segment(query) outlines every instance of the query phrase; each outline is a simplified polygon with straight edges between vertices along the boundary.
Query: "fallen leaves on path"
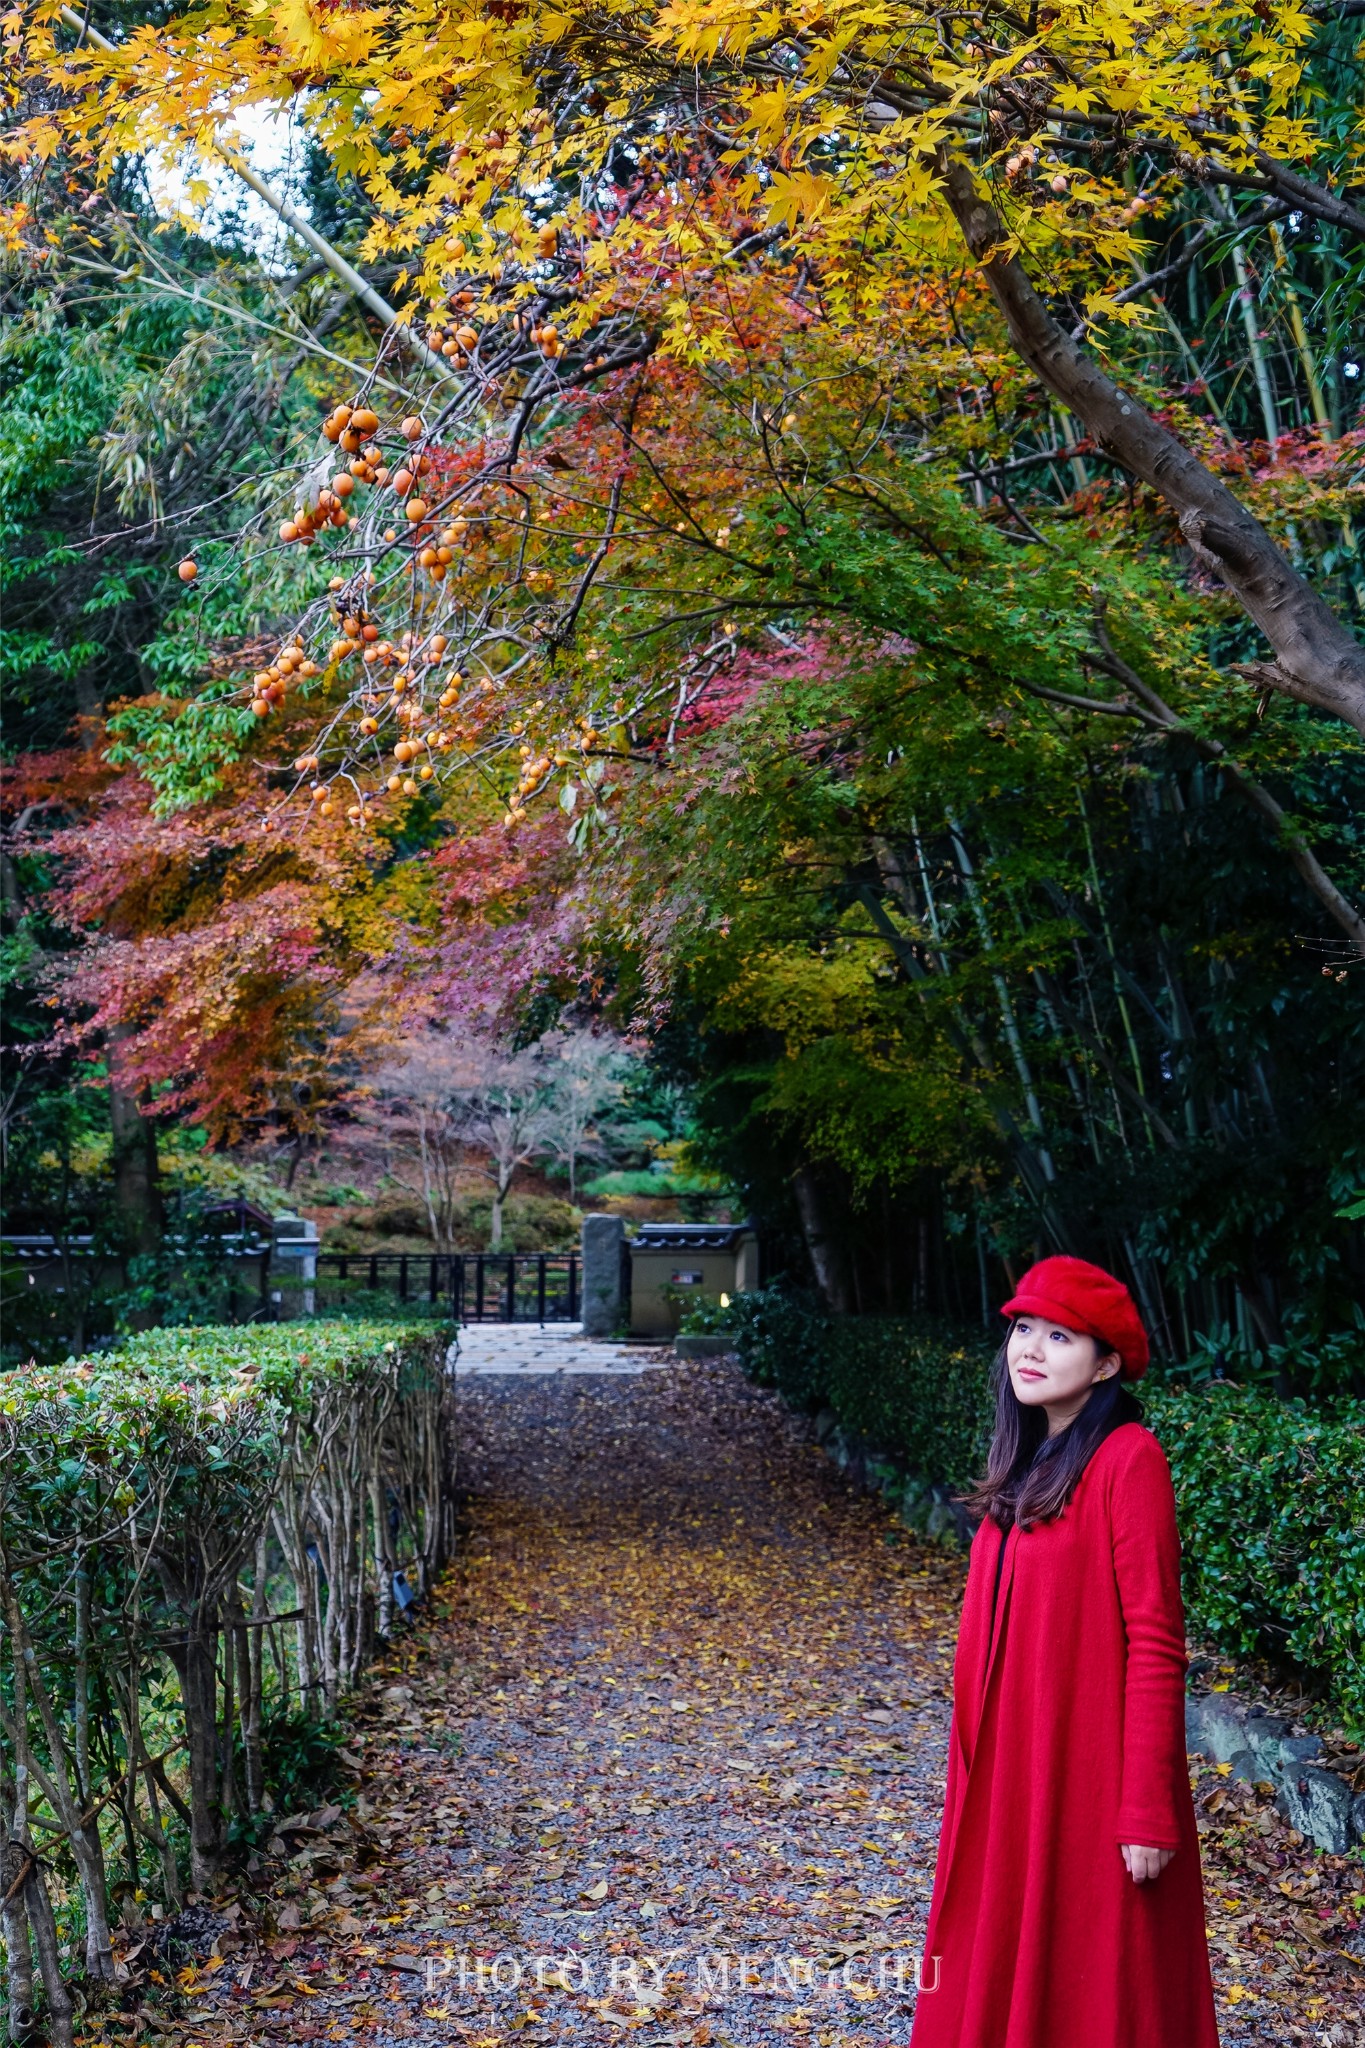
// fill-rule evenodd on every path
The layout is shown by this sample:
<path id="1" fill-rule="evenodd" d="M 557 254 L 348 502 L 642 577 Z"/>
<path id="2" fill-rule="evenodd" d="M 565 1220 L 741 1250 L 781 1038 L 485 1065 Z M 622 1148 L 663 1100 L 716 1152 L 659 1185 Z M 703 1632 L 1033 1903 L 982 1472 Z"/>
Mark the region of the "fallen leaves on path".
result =
<path id="1" fill-rule="evenodd" d="M 461 1560 L 401 1662 L 371 1685 L 349 1746 L 361 1789 L 353 1813 L 332 1809 L 277 1824 L 279 1880 L 253 1940 L 226 1935 L 230 1967 L 195 1974 L 192 2042 L 415 2041 L 464 2048 L 638 2040 L 641 2048 L 878 2048 L 907 2040 L 941 1809 L 952 1655 L 965 1561 L 899 1529 L 878 1501 L 855 1495 L 809 1439 L 808 1427 L 721 1363 L 627 1378 L 465 1379 L 459 1389 L 467 1526 Z M 1305 1849 L 1260 1794 L 1209 1771 L 1196 1780 L 1223 2042 L 1359 2042 L 1365 1975 L 1340 1949 L 1361 1916 L 1362 1864 Z"/>

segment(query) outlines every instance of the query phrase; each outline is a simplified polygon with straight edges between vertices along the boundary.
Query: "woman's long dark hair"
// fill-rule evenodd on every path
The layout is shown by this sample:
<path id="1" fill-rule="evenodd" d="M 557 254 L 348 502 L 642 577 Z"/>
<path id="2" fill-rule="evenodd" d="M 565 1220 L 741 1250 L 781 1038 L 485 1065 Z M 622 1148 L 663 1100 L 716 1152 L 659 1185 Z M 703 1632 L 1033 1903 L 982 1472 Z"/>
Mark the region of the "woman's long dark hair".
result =
<path id="1" fill-rule="evenodd" d="M 1143 1407 L 1118 1374 L 1094 1385 L 1088 1399 L 1074 1420 L 1054 1437 L 1047 1437 L 1048 1418 L 1044 1408 L 1021 1403 L 1014 1392 L 1008 1369 L 1006 1339 L 991 1367 L 996 1401 L 996 1420 L 984 1475 L 961 1500 L 969 1511 L 983 1518 L 990 1514 L 1006 1532 L 1016 1520 L 1023 1528 L 1058 1515 L 1070 1499 L 1088 1463 L 1105 1438 L 1124 1422 L 1142 1420 Z"/>

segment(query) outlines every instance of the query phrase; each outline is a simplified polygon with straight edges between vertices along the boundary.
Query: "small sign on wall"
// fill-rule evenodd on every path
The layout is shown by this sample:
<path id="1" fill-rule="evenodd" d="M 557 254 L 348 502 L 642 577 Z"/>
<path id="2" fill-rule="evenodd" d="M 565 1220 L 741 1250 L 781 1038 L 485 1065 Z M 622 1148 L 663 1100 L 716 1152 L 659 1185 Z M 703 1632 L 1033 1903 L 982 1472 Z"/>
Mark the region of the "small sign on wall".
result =
<path id="1" fill-rule="evenodd" d="M 664 1341 L 675 1337 L 681 1322 L 692 1320 L 704 1297 L 723 1305 L 725 1295 L 734 1295 L 755 1283 L 757 1241 L 748 1225 L 681 1223 L 642 1223 L 630 1244 L 630 1335 Z M 586 1219 L 585 1233 L 593 1219 Z"/>

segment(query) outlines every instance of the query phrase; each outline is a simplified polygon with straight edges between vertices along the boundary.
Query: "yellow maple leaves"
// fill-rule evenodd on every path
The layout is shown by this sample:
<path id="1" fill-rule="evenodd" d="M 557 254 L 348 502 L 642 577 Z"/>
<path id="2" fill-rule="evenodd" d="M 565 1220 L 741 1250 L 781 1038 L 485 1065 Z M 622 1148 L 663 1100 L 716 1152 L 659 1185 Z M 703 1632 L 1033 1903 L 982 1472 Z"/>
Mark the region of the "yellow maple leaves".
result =
<path id="1" fill-rule="evenodd" d="M 803 220 L 813 221 L 826 211 L 838 189 L 833 179 L 810 172 L 802 172 L 791 175 L 779 172 L 773 176 L 764 195 L 765 212 L 769 220 L 795 230 Z"/>
<path id="2" fill-rule="evenodd" d="M 372 51 L 384 17 L 380 11 L 366 8 L 323 9 L 313 0 L 257 0 L 251 11 L 264 33 L 277 40 L 287 59 L 310 70 L 363 63 Z"/>
<path id="3" fill-rule="evenodd" d="M 1264 179 L 1267 158 L 1305 169 L 1324 143 L 1302 72 L 1316 23 L 1301 0 L 1049 0 L 1027 18 L 993 3 L 969 17 L 939 0 L 453 0 L 324 6 L 319 0 L 206 0 L 189 13 L 128 31 L 112 49 L 73 48 L 73 30 L 47 11 L 24 31 L 22 68 L 41 77 L 49 105 L 12 133 L 7 150 L 41 161 L 61 146 L 88 153 L 103 176 L 127 153 L 209 148 L 246 107 L 284 107 L 367 197 L 373 214 L 360 260 L 403 259 L 406 318 L 462 289 L 485 318 L 540 289 L 521 223 L 537 195 L 550 195 L 562 215 L 577 311 L 563 323 L 581 334 L 626 299 L 672 350 L 704 360 L 716 351 L 716 329 L 697 306 L 730 260 L 726 208 L 743 207 L 825 282 L 833 305 L 871 323 L 906 280 L 961 263 L 961 241 L 943 195 L 945 161 L 965 156 L 986 186 L 1011 247 L 1080 297 L 1097 323 L 1136 317 L 1115 295 L 1142 263 L 1142 226 L 1131 210 L 1134 162 L 1147 207 L 1157 210 L 1194 175 Z"/>

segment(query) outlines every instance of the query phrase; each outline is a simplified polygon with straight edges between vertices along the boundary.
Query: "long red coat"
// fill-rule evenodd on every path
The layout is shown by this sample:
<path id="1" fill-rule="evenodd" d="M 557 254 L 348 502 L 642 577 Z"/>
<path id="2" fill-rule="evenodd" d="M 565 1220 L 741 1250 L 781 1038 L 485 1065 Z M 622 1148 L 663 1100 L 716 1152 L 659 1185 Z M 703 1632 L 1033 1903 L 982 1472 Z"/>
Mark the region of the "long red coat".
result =
<path id="1" fill-rule="evenodd" d="M 1099 1446 L 1061 1516 L 1005 1535 L 989 1516 L 973 1538 L 956 1661 L 945 1810 L 910 2048 L 1218 2048 L 1205 1925 L 1199 1852 L 1184 1740 L 1185 1645 L 1174 1493 L 1165 1453 L 1145 1426 L 1123 1423 Z M 1124 1842 L 1176 1851 L 1160 1876 L 1139 1885 L 1127 1874 L 1119 1846 Z"/>

